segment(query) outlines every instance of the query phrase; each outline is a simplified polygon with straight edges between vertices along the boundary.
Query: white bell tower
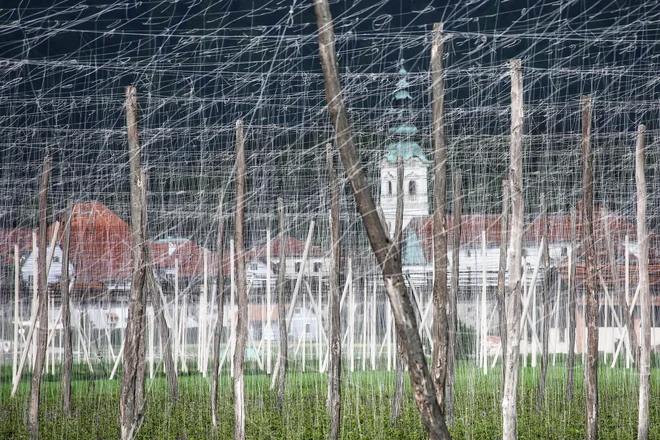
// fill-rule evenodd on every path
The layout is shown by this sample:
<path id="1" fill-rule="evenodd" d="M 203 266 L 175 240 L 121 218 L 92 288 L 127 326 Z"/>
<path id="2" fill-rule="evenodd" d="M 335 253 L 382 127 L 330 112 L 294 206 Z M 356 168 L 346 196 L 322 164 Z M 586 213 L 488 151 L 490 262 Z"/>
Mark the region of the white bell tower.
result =
<path id="1" fill-rule="evenodd" d="M 393 106 L 397 114 L 397 119 L 388 130 L 389 136 L 388 142 L 385 147 L 386 153 L 380 164 L 381 175 L 380 196 L 380 203 L 391 237 L 393 236 L 397 199 L 397 157 L 402 156 L 404 164 L 404 201 L 403 224 L 404 230 L 412 218 L 429 215 L 428 190 L 428 170 L 430 162 L 423 153 L 420 146 L 415 140 L 418 129 L 412 122 L 411 112 L 412 98 L 408 90 L 410 85 L 407 80 L 407 72 L 403 66 L 403 60 L 399 72 L 400 78 L 397 83 L 393 99 Z"/>

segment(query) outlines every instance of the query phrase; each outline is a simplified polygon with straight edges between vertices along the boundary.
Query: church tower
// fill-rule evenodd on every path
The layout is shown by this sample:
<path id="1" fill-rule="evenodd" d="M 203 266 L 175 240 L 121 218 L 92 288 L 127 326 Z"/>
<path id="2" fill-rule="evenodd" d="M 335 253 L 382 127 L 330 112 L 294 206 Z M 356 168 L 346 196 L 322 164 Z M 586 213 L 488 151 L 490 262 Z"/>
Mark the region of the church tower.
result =
<path id="1" fill-rule="evenodd" d="M 388 129 L 388 141 L 385 147 L 385 155 L 380 164 L 381 176 L 380 205 L 384 215 L 391 238 L 394 233 L 397 193 L 397 157 L 402 156 L 404 164 L 404 198 L 403 229 L 407 226 L 411 219 L 415 217 L 429 215 L 427 175 L 430 162 L 423 153 L 420 146 L 416 141 L 418 130 L 413 123 L 412 112 L 413 99 L 409 91 L 410 86 L 402 60 L 398 81 L 393 95 L 392 104 L 396 119 Z"/>

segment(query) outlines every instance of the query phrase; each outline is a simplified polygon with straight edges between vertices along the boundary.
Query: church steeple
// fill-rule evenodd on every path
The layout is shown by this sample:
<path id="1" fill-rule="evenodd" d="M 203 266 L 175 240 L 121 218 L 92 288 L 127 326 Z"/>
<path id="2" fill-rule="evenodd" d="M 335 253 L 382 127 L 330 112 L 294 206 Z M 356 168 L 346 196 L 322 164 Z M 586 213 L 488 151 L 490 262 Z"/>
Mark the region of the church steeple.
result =
<path id="1" fill-rule="evenodd" d="M 413 103 L 413 98 L 409 90 L 410 86 L 408 79 L 408 73 L 404 66 L 404 60 L 400 60 L 401 66 L 398 73 L 399 77 L 393 94 L 392 103 L 392 109 L 396 114 L 396 119 L 388 129 L 388 143 L 385 148 L 386 150 L 386 157 L 390 162 L 395 163 L 399 155 L 403 156 L 404 161 L 416 157 L 425 163 L 430 163 L 423 153 L 420 146 L 415 140 L 418 130 L 413 121 L 412 109 Z"/>
<path id="2" fill-rule="evenodd" d="M 418 130 L 413 121 L 414 100 L 410 90 L 410 84 L 408 80 L 408 74 L 401 60 L 398 78 L 391 100 L 392 109 L 395 119 L 390 123 L 384 157 L 380 164 L 381 174 L 381 197 L 380 204 L 391 235 L 393 235 L 394 221 L 396 210 L 396 164 L 398 156 L 402 156 L 404 163 L 404 218 L 403 227 L 405 228 L 412 218 L 419 216 L 424 216 L 429 214 L 427 187 L 427 175 L 430 162 L 423 153 L 421 147 L 417 141 Z"/>

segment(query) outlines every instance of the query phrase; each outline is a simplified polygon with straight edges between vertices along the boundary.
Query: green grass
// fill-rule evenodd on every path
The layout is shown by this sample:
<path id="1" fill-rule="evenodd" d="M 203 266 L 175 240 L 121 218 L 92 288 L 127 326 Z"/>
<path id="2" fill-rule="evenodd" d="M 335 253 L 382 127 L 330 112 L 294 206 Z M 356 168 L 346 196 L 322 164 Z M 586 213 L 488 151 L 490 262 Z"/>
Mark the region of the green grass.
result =
<path id="1" fill-rule="evenodd" d="M 288 375 L 285 405 L 281 414 L 274 411 L 275 393 L 269 390 L 270 378 L 257 374 L 248 374 L 245 381 L 247 405 L 247 437 L 253 439 L 325 439 L 330 421 L 325 408 L 327 384 L 325 374 L 297 372 Z M 147 381 L 145 418 L 138 439 L 228 439 L 232 437 L 233 420 L 231 377 L 222 374 L 219 404 L 220 426 L 217 436 L 211 426 L 209 397 L 211 380 L 193 374 L 179 377 L 181 398 L 175 406 L 169 406 L 166 382 L 162 376 Z M 119 439 L 118 404 L 119 380 L 107 381 L 103 373 L 90 378 L 82 365 L 77 367 L 74 377 L 85 378 L 73 382 L 74 417 L 68 420 L 61 411 L 60 377 L 46 375 L 42 391 L 41 439 Z M 342 439 L 423 439 L 427 437 L 413 401 L 409 384 L 404 414 L 397 426 L 392 426 L 389 418 L 394 380 L 393 372 L 343 372 Z M 576 392 L 572 403 L 566 400 L 564 366 L 549 369 L 545 406 L 541 412 L 535 412 L 537 369 L 521 370 L 518 405 L 519 439 L 584 439 L 584 401 L 582 369 L 575 370 Z M 456 422 L 450 429 L 455 439 L 499 439 L 501 430 L 500 408 L 501 390 L 500 369 L 494 369 L 485 377 L 474 368 L 461 365 L 457 373 Z M 635 370 L 602 368 L 599 374 L 600 439 L 636 439 L 637 411 L 637 376 Z M 0 439 L 28 439 L 28 434 L 23 424 L 30 382 L 23 380 L 17 398 L 10 398 L 11 384 L 5 368 L 0 373 Z M 659 374 L 654 369 L 651 382 L 652 394 L 650 416 L 652 438 L 659 438 L 660 428 Z"/>

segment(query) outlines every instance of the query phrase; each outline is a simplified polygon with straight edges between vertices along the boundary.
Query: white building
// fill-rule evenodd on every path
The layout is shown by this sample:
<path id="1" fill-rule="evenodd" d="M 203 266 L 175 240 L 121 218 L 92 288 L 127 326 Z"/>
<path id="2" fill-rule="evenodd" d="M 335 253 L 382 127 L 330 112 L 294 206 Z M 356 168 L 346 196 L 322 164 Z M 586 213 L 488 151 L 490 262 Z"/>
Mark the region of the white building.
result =
<path id="1" fill-rule="evenodd" d="M 401 155 L 404 165 L 404 176 L 403 183 L 404 195 L 403 230 L 407 226 L 411 218 L 429 215 L 428 188 L 428 170 L 430 162 L 423 153 L 420 146 L 415 140 L 418 130 L 412 122 L 411 112 L 412 98 L 408 90 L 410 85 L 407 80 L 407 72 L 402 66 L 399 72 L 401 77 L 397 83 L 393 101 L 394 110 L 397 114 L 396 120 L 388 130 L 389 135 L 387 144 L 385 148 L 386 153 L 380 164 L 381 175 L 380 184 L 380 205 L 391 236 L 394 232 L 397 198 L 397 158 Z"/>

